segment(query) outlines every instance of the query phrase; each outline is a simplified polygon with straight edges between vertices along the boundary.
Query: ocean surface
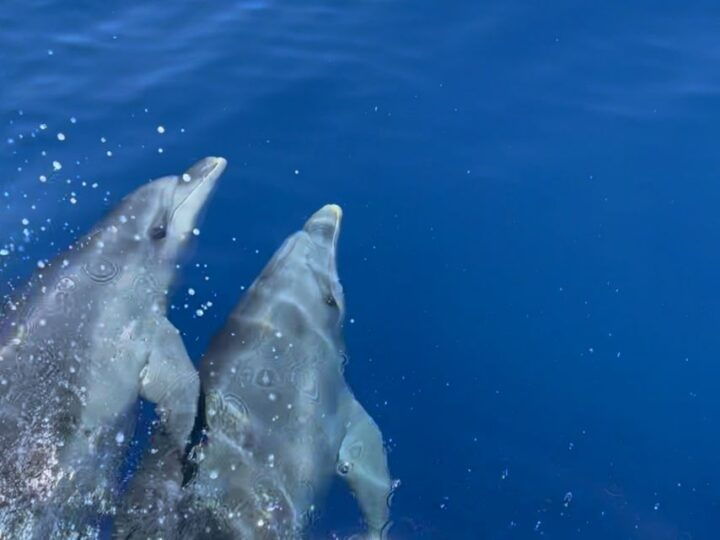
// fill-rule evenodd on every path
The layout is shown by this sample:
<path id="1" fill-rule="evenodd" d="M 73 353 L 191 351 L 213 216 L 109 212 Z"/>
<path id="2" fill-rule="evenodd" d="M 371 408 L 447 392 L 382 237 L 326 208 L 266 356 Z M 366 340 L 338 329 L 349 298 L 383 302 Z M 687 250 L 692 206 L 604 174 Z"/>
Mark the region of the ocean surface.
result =
<path id="1" fill-rule="evenodd" d="M 284 238 L 322 204 L 334 202 L 345 209 L 339 264 L 347 299 L 348 382 L 386 436 L 392 475 L 402 483 L 393 498 L 391 539 L 581 539 L 700 540 L 720 537 L 720 10 L 715 2 L 648 2 L 396 1 L 266 0 L 191 2 L 5 0 L 0 7 L 0 248 L 2 294 L 86 230 L 128 192 L 153 177 L 180 172 L 205 155 L 225 156 L 229 164 L 177 286 L 170 315 L 196 362 L 234 304 Z M 362 529 L 353 497 L 338 483 L 325 501 L 310 538 L 345 538 Z M 133 451 L 138 455 L 153 411 L 145 404 Z M 121 474 L 126 481 L 137 462 L 131 454 Z"/>

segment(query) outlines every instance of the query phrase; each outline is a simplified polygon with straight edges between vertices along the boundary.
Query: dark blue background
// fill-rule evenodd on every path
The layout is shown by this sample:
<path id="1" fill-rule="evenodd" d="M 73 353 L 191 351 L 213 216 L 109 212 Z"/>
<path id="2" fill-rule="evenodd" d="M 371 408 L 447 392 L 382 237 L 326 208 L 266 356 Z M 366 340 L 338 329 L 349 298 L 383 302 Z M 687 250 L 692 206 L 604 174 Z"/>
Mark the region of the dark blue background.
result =
<path id="1" fill-rule="evenodd" d="M 3 281 L 21 282 L 41 258 L 50 257 L 124 195 L 149 177 L 178 172 L 203 155 L 225 155 L 230 164 L 179 287 L 172 316 L 196 359 L 237 299 L 281 241 L 321 204 L 337 201 L 346 209 L 339 262 L 348 302 L 349 383 L 382 428 L 389 445 L 392 474 L 403 482 L 393 505 L 396 538 L 711 539 L 720 533 L 719 263 L 720 231 L 720 11 L 715 3 L 627 2 L 413 1 L 362 1 L 118 2 L 6 0 L 0 8 L 0 242 L 16 249 L 4 259 Z M 340 485 L 331 494 L 315 532 L 318 537 L 359 531 L 359 515 Z M 204 318 L 194 317 L 195 309 L 208 299 L 215 303 Z M 28 240 L 24 240 L 22 218 L 30 220 Z M 62 171 L 52 174 L 52 160 L 62 161 Z"/>

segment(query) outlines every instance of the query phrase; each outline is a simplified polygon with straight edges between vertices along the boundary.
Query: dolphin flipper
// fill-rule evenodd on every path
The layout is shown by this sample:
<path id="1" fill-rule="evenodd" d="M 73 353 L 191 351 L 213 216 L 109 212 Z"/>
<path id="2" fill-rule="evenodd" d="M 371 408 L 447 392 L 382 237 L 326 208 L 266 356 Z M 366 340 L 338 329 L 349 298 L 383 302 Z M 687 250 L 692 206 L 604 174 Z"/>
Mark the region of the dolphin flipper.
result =
<path id="1" fill-rule="evenodd" d="M 177 533 L 177 506 L 182 494 L 183 466 L 183 456 L 195 419 L 199 394 L 199 378 L 186 350 L 178 330 L 166 319 L 160 323 L 147 364 L 141 373 L 141 396 L 157 405 L 160 418 L 149 448 L 143 460 L 143 465 L 133 479 L 130 490 L 123 503 L 116 522 L 113 538 L 126 540 L 156 537 L 168 540 L 175 538 Z"/>
<path id="2" fill-rule="evenodd" d="M 163 429 L 175 446 L 182 452 L 187 444 L 195 421 L 199 392 L 199 377 L 188 355 L 179 331 L 165 318 L 160 324 L 155 336 L 155 342 L 147 363 L 141 374 L 141 383 L 140 396 L 157 405 Z"/>
<path id="3" fill-rule="evenodd" d="M 388 498 L 391 492 L 391 484 L 386 455 L 380 430 L 376 423 L 356 400 L 352 398 L 346 434 L 339 451 L 337 466 L 338 474 L 343 477 L 356 497 L 367 524 L 369 538 L 377 539 L 385 537 L 384 530 L 389 518 Z"/>

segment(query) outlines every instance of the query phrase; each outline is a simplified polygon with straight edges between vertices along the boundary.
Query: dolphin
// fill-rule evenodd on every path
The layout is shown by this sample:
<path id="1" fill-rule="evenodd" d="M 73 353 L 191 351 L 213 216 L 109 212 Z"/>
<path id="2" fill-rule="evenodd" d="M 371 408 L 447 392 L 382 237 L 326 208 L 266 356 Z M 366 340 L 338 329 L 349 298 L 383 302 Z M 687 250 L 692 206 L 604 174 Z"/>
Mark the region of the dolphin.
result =
<path id="1" fill-rule="evenodd" d="M 166 317 L 169 290 L 178 267 L 178 261 L 192 237 L 197 221 L 226 165 L 224 158 L 207 157 L 179 176 L 167 176 L 147 183 L 129 195 L 87 235 L 41 269 L 31 279 L 20 295 L 8 302 L 0 324 L 0 538 L 91 538 L 98 535 L 98 515 L 114 512 L 114 478 L 133 429 L 132 413 L 139 396 L 157 404 L 169 443 L 184 451 L 196 414 L 199 380 L 179 333 Z"/>
<path id="2" fill-rule="evenodd" d="M 156 458 L 143 463 L 138 478 L 142 479 L 131 493 L 116 534 L 117 538 L 295 539 L 302 536 L 316 507 L 335 475 L 342 477 L 354 493 L 365 518 L 369 538 L 384 538 L 389 518 L 389 498 L 392 487 L 380 429 L 353 395 L 344 378 L 345 348 L 341 331 L 346 304 L 337 272 L 336 256 L 342 213 L 338 205 L 326 205 L 309 218 L 302 230 L 290 236 L 277 251 L 230 316 L 223 329 L 212 340 L 201 367 L 202 405 L 205 439 L 189 455 L 194 472 L 184 482 L 162 449 L 156 447 Z M 165 485 L 165 497 L 158 495 L 158 485 Z"/>

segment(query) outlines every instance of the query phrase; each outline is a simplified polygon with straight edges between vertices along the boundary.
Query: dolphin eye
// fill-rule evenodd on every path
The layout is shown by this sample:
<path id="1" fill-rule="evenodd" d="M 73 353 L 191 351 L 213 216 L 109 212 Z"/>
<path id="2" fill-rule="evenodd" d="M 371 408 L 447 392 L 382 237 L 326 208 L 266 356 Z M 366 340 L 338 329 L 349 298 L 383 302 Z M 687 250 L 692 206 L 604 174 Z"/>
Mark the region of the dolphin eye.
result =
<path id="1" fill-rule="evenodd" d="M 158 225 L 153 227 L 150 231 L 150 237 L 155 240 L 158 240 L 166 237 L 166 228 L 162 225 Z"/>
<path id="2" fill-rule="evenodd" d="M 337 307 L 337 302 L 335 298 L 332 294 L 328 294 L 325 298 L 325 303 L 330 306 L 335 307 Z"/>
<path id="3" fill-rule="evenodd" d="M 352 464 L 346 461 L 342 461 L 344 462 L 339 463 L 337 469 L 338 473 L 342 475 L 347 475 L 350 471 L 352 468 Z"/>

